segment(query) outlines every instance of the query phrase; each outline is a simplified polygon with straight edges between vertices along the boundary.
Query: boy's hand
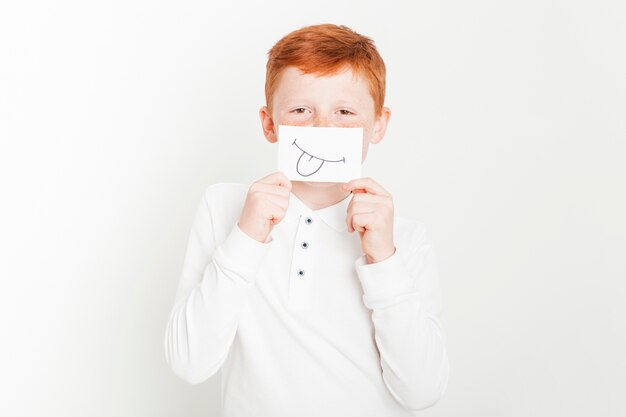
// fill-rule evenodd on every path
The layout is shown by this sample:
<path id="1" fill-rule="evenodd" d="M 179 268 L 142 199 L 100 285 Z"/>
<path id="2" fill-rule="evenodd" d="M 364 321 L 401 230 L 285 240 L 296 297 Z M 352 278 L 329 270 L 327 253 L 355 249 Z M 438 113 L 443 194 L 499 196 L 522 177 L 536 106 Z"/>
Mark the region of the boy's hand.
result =
<path id="1" fill-rule="evenodd" d="M 389 257 L 395 253 L 395 247 L 393 239 L 393 229 L 394 209 L 391 195 L 381 186 L 371 178 L 367 177 L 352 180 L 343 185 L 344 190 L 350 190 L 354 194 L 347 208 L 347 227 L 349 232 L 359 231 L 362 245 L 362 249 L 369 264 L 379 262 Z"/>
<path id="2" fill-rule="evenodd" d="M 249 236 L 258 241 L 265 243 L 273 227 L 283 219 L 286 213 L 289 203 L 289 197 L 292 186 L 291 182 L 282 171 L 277 171 L 253 183 L 249 188 L 238 224 L 239 228 Z"/>

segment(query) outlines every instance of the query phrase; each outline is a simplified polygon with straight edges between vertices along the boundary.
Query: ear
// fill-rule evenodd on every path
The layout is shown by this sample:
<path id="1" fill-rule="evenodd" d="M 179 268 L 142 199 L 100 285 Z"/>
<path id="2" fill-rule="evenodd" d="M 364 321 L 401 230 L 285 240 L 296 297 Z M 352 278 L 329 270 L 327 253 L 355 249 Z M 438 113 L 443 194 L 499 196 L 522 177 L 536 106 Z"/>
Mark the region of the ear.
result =
<path id="1" fill-rule="evenodd" d="M 267 106 L 262 106 L 259 111 L 259 115 L 261 120 L 262 127 L 264 135 L 270 143 L 275 143 L 277 140 L 275 129 L 274 121 L 273 121 L 269 112 Z"/>
<path id="2" fill-rule="evenodd" d="M 372 143 L 376 144 L 382 140 L 385 134 L 386 130 L 391 114 L 390 109 L 386 107 L 382 107 L 380 115 L 376 118 L 374 126 L 373 136 L 371 142 Z"/>

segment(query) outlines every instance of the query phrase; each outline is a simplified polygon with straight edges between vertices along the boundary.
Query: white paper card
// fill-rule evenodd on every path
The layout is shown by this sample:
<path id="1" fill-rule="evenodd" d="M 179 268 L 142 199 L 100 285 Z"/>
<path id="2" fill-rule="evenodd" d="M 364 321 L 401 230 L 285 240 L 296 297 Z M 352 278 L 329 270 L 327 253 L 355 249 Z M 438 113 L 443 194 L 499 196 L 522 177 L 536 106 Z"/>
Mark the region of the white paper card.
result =
<path id="1" fill-rule="evenodd" d="M 363 128 L 310 127 L 279 125 L 278 130 L 278 170 L 282 171 L 291 180 L 325 182 L 347 182 L 353 179 L 361 177 L 361 165 L 363 132 Z"/>

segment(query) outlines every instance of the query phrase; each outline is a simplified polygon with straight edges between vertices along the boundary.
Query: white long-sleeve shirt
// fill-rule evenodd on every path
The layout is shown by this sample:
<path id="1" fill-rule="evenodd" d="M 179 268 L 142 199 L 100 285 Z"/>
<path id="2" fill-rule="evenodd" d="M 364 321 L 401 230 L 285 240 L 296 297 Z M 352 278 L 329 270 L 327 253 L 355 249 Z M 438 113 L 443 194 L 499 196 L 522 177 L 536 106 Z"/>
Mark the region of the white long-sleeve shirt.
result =
<path id="1" fill-rule="evenodd" d="M 237 224 L 249 186 L 235 183 L 215 183 L 205 190 L 191 230 L 175 304 L 166 327 L 165 355 L 174 373 L 190 383 L 200 383 L 222 369 L 222 417 L 338 416 L 381 417 L 408 416 L 437 402 L 447 387 L 449 368 L 444 331 L 441 324 L 442 304 L 435 257 L 428 233 L 423 223 L 395 216 L 393 233 L 396 252 L 384 261 L 368 264 L 362 251 L 358 232 L 349 233 L 346 226 L 347 208 L 353 194 L 329 207 L 313 211 L 291 192 L 286 217 L 275 226 L 264 244 L 243 233 Z"/>

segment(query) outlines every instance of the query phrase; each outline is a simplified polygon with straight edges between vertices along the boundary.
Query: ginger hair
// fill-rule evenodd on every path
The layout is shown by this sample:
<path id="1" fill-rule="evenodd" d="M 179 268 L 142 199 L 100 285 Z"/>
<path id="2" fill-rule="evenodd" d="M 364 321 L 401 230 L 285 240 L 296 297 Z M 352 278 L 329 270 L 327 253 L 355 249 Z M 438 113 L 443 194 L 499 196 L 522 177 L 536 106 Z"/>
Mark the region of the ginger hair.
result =
<path id="1" fill-rule="evenodd" d="M 304 73 L 322 76 L 337 74 L 347 66 L 352 69 L 354 74 L 365 78 L 368 84 L 370 94 L 373 98 L 376 116 L 380 115 L 384 103 L 386 70 L 384 62 L 378 52 L 372 39 L 362 35 L 343 25 L 325 24 L 304 27 L 294 31 L 281 38 L 268 52 L 268 59 L 266 67 L 265 95 L 268 111 L 272 113 L 272 98 L 282 71 L 289 66 L 294 66 Z"/>

